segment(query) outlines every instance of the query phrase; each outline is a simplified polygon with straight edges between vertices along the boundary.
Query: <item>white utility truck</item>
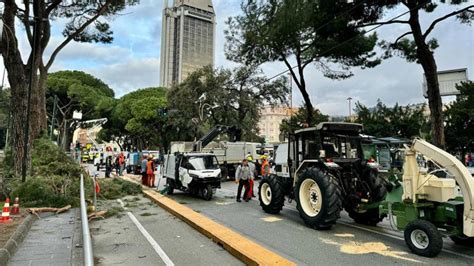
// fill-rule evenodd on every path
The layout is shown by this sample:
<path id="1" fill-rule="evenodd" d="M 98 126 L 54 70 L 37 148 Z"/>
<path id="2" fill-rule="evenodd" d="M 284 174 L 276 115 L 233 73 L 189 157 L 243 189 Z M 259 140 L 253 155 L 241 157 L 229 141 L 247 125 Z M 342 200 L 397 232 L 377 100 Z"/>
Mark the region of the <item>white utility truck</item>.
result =
<path id="1" fill-rule="evenodd" d="M 234 177 L 235 171 L 240 163 L 241 164 L 242 160 L 250 155 L 255 159 L 259 157 L 258 151 L 260 150 L 261 145 L 260 143 L 246 142 L 235 142 L 235 133 L 236 129 L 232 127 L 221 126 L 217 126 L 202 138 L 195 142 L 172 142 L 170 150 L 172 154 L 177 153 L 190 152 L 192 151 L 206 153 L 211 153 L 215 155 L 220 163 L 220 167 L 222 172 L 222 179 L 225 180 L 229 177 Z M 231 137 L 231 141 L 227 141 L 213 142 L 212 140 L 222 133 L 228 133 Z"/>
<path id="2" fill-rule="evenodd" d="M 167 180 L 167 192 L 169 195 L 173 194 L 175 188 L 176 189 L 187 192 L 195 196 L 199 196 L 206 200 L 211 200 L 216 189 L 221 187 L 221 170 L 217 159 L 215 155 L 211 153 L 178 153 L 170 154 L 164 156 L 165 161 L 162 170 L 162 176 Z"/>

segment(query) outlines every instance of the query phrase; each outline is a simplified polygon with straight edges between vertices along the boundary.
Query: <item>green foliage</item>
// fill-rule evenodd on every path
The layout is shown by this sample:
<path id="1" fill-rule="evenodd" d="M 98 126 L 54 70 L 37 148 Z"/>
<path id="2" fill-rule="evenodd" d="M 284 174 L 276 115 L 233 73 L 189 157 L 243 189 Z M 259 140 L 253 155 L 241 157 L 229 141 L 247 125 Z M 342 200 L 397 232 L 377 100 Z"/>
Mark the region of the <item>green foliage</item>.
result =
<path id="1" fill-rule="evenodd" d="M 276 105 L 286 104 L 289 91 L 287 81 L 284 77 L 270 81 L 263 75 L 261 70 L 253 66 L 244 66 L 232 70 L 224 69 L 212 69 L 212 67 L 205 67 L 193 73 L 181 84 L 177 87 L 172 88 L 168 96 L 169 107 L 172 111 L 170 115 L 170 124 L 174 129 L 179 128 L 179 132 L 174 135 L 174 140 L 192 139 L 206 132 L 215 125 L 239 126 L 242 131 L 242 139 L 248 141 L 262 141 L 258 136 L 258 127 L 255 122 L 259 120 L 260 110 L 265 104 Z M 206 95 L 205 100 L 199 102 L 200 95 Z M 198 121 L 199 128 L 190 121 Z M 204 121 L 200 121 L 201 115 Z"/>
<path id="2" fill-rule="evenodd" d="M 109 18 L 123 10 L 130 5 L 135 5 L 139 3 L 139 0 L 116 0 L 112 1 L 108 0 L 102 0 L 98 1 L 73 1 L 66 5 L 58 5 L 53 11 L 51 17 L 52 20 L 59 19 L 66 19 L 66 24 L 62 33 L 64 37 L 74 36 L 74 40 L 78 42 L 90 42 L 111 43 L 113 40 L 113 32 L 110 28 L 109 22 L 107 19 L 100 17 L 82 31 L 80 30 L 85 21 L 89 21 L 94 17 L 98 15 Z M 77 31 L 79 34 L 74 35 Z"/>
<path id="3" fill-rule="evenodd" d="M 99 137 L 104 140 L 109 140 L 113 139 L 118 141 L 123 145 L 131 144 L 140 147 L 140 149 L 147 147 L 155 147 L 159 146 L 161 141 L 159 131 L 161 127 L 165 124 L 164 118 L 158 115 L 157 109 L 167 107 L 166 88 L 146 88 L 137 90 L 125 95 L 114 103 L 112 112 L 110 112 L 109 121 L 100 133 Z"/>
<path id="4" fill-rule="evenodd" d="M 345 1 L 324 0 L 320 1 L 286 0 L 282 1 L 247 1 L 241 6 L 244 14 L 229 19 L 227 23 L 230 28 L 226 31 L 227 45 L 227 58 L 240 62 L 260 64 L 266 62 L 279 61 L 295 55 L 306 64 L 313 62 L 319 64 L 335 63 L 344 66 L 372 66 L 377 63 L 379 59 L 373 59 L 374 55 L 373 50 L 377 39 L 375 34 L 365 37 L 360 29 L 350 23 L 354 20 L 353 13 L 346 13 L 353 6 Z M 332 71 L 328 68 L 323 68 L 323 73 L 327 76 L 341 78 L 350 76 L 350 71 L 343 75 L 336 74 L 340 71 Z M 352 38 L 351 42 L 343 43 Z"/>
<path id="5" fill-rule="evenodd" d="M 303 107 L 300 107 L 297 113 L 292 116 L 288 119 L 283 120 L 280 126 L 280 130 L 282 134 L 286 137 L 290 134 L 295 133 L 293 132 L 297 130 L 306 127 L 311 127 L 315 126 L 319 123 L 329 121 L 329 116 L 323 114 L 318 110 L 313 110 L 313 115 L 314 119 L 312 125 L 308 125 L 306 122 L 307 113 L 307 109 Z"/>
<path id="6" fill-rule="evenodd" d="M 356 122 L 364 125 L 364 133 L 378 137 L 384 137 L 395 136 L 405 138 L 411 138 L 415 136 L 420 136 L 429 130 L 428 123 L 423 113 L 426 105 L 417 105 L 401 106 L 397 104 L 392 107 L 388 107 L 379 100 L 378 99 L 376 107 L 369 108 L 357 101 L 355 110 L 357 117 Z"/>
<path id="7" fill-rule="evenodd" d="M 79 177 L 82 171 L 80 166 L 72 159 L 65 154 L 59 147 L 54 144 L 49 140 L 44 138 L 39 139 L 35 140 L 32 152 L 32 169 L 31 176 L 45 176 L 54 175 L 72 178 Z"/>
<path id="8" fill-rule="evenodd" d="M 74 177 L 51 175 L 46 176 L 37 176 L 28 178 L 26 182 L 24 183 L 17 182 L 13 184 L 13 192 L 10 194 L 12 198 L 19 197 L 21 201 L 22 206 L 27 207 L 63 207 L 70 204 L 74 207 L 80 206 L 80 179 L 78 176 Z M 89 178 L 85 178 L 86 195 L 91 196 L 92 194 L 92 180 Z"/>
<path id="9" fill-rule="evenodd" d="M 79 189 L 80 177 L 82 170 L 80 166 L 66 155 L 58 146 L 54 144 L 48 139 L 41 138 L 34 141 L 32 152 L 32 170 L 26 182 L 21 183 L 19 179 L 7 176 L 4 180 L 7 186 L 3 192 L 5 194 L 9 194 L 11 198 L 19 196 L 23 206 L 38 207 L 63 207 L 69 204 L 73 206 L 79 206 Z M 86 194 L 90 196 L 93 188 L 91 179 L 86 176 L 85 181 Z M 6 168 L 11 168 L 13 164 L 6 164 Z"/>
<path id="10" fill-rule="evenodd" d="M 232 18 L 227 21 L 228 28 L 225 32 L 226 36 L 226 55 L 228 59 L 247 65 L 260 64 L 271 62 L 284 62 L 294 81 L 302 94 L 307 112 L 306 122 L 313 124 L 313 110 L 305 79 L 305 68 L 310 65 L 314 65 L 324 76 L 333 79 L 345 79 L 352 76 L 351 67 L 373 67 L 379 64 L 380 60 L 373 50 L 377 41 L 377 35 L 374 33 L 365 37 L 363 29 L 357 27 L 355 21 L 367 14 L 348 11 L 353 10 L 353 4 L 343 0 L 327 0 L 315 1 L 297 0 L 265 1 L 252 0 L 243 2 L 242 7 L 243 14 Z"/>
<path id="11" fill-rule="evenodd" d="M 457 97 L 456 101 L 449 106 L 445 112 L 446 126 L 445 125 L 446 142 L 448 150 L 454 151 L 458 150 L 465 151 L 474 149 L 474 82 L 468 81 L 470 82 L 463 82 L 457 86 L 461 94 Z"/>
<path id="12" fill-rule="evenodd" d="M 99 180 L 99 184 L 101 189 L 99 196 L 101 198 L 110 200 L 115 199 L 121 198 L 125 196 L 141 194 L 142 190 L 140 185 L 119 179 L 115 178 L 113 179 L 103 179 Z"/>
<path id="13" fill-rule="evenodd" d="M 112 105 L 110 104 L 114 96 L 114 92 L 107 84 L 91 75 L 81 71 L 60 71 L 48 75 L 47 86 L 47 110 L 52 113 L 54 96 L 55 94 L 59 99 L 59 106 L 62 107 L 67 119 L 71 119 L 73 110 L 83 110 L 83 118 L 84 120 L 99 118 L 101 114 L 111 110 Z"/>

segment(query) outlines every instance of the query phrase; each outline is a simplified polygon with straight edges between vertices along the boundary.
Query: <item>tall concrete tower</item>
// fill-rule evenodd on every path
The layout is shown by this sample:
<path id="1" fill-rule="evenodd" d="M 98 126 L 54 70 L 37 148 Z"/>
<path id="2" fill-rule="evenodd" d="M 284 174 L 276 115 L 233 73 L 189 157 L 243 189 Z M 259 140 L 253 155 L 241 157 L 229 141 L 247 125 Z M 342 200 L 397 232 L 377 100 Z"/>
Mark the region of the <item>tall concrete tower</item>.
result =
<path id="1" fill-rule="evenodd" d="M 205 66 L 214 64 L 215 16 L 212 0 L 174 0 L 171 7 L 168 6 L 168 0 L 164 0 L 165 2 L 163 13 L 161 48 L 160 85 L 166 87 L 170 87 L 183 81 L 191 73 Z"/>

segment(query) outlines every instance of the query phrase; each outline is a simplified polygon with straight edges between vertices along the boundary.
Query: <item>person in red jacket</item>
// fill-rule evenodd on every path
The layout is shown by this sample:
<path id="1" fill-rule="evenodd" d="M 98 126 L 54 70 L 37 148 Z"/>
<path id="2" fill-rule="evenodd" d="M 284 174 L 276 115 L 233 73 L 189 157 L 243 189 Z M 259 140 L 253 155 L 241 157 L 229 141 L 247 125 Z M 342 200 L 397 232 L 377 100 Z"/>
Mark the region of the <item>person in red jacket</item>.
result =
<path id="1" fill-rule="evenodd" d="M 153 187 L 155 182 L 155 178 L 154 171 L 155 167 L 153 159 L 153 156 L 149 156 L 148 158 L 147 167 L 147 184 L 149 187 Z"/>
<path id="2" fill-rule="evenodd" d="M 121 152 L 118 157 L 119 176 L 123 176 L 123 172 L 125 165 L 125 157 L 123 152 Z"/>

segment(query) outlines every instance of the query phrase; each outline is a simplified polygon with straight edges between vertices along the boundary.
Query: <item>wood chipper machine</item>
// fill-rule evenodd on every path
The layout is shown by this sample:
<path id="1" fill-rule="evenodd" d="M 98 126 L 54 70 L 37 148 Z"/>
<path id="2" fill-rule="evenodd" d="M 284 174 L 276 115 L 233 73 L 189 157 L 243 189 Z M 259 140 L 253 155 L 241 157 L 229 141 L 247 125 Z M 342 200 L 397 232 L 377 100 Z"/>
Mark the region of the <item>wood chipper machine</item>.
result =
<path id="1" fill-rule="evenodd" d="M 464 165 L 452 155 L 441 149 L 423 140 L 415 139 L 410 146 L 406 146 L 403 176 L 401 180 L 395 176 L 391 178 L 392 188 L 378 208 L 381 216 L 387 215 L 391 224 L 404 232 L 405 241 L 412 252 L 421 256 L 434 257 L 441 252 L 443 244 L 442 236 L 448 236 L 457 244 L 474 246 L 474 179 Z M 419 167 L 420 158 L 428 159 L 429 164 L 440 167 L 434 170 L 429 168 L 424 170 Z"/>

